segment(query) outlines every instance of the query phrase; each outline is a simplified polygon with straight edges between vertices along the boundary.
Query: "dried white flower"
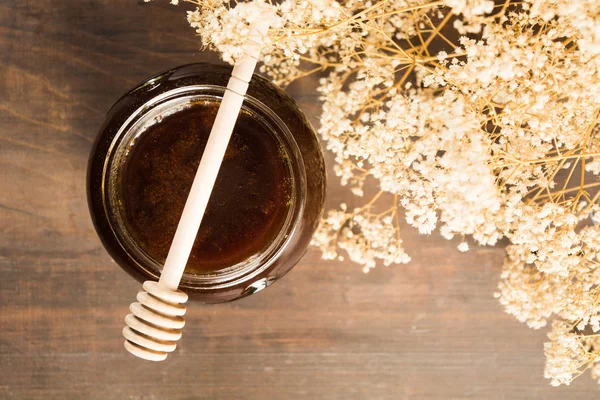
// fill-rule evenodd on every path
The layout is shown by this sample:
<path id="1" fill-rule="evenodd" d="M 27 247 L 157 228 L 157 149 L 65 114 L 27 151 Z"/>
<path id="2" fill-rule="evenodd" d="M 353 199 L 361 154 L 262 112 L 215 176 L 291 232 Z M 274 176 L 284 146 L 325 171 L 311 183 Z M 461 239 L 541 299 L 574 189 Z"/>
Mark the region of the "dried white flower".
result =
<path id="1" fill-rule="evenodd" d="M 551 379 L 551 385 L 556 386 L 563 384 L 569 385 L 573 379 L 587 369 L 592 368 L 592 373 L 597 374 L 600 363 L 600 337 L 592 335 L 588 336 L 581 334 L 574 333 L 568 323 L 561 321 L 555 321 L 552 326 L 552 332 L 547 335 L 552 340 L 544 345 L 544 349 L 547 359 L 544 374 L 546 378 Z M 598 375 L 593 375 L 593 379 L 598 379 Z"/>

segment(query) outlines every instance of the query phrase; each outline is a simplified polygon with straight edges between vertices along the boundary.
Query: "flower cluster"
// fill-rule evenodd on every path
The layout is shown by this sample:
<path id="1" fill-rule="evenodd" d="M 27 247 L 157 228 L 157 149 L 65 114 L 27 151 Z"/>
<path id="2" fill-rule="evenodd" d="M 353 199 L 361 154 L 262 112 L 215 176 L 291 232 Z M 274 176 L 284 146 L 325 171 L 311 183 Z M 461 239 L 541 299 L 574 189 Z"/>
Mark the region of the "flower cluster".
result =
<path id="1" fill-rule="evenodd" d="M 372 206 L 383 193 L 381 190 L 371 201 L 362 207 L 350 211 L 345 203 L 340 204 L 340 210 L 330 210 L 321 223 L 321 227 L 312 240 L 323 248 L 323 258 L 344 260 L 344 257 L 338 254 L 337 249 L 344 250 L 352 261 L 362 265 L 365 273 L 376 266 L 377 260 L 382 260 L 383 264 L 387 266 L 394 264 L 404 264 L 409 262 L 410 258 L 404 251 L 399 231 L 399 217 L 397 207 L 393 206 L 378 213 L 370 212 Z"/>
<path id="2" fill-rule="evenodd" d="M 574 378 L 582 374 L 586 369 L 590 369 L 591 376 L 600 383 L 600 363 L 597 362 L 600 345 L 600 335 L 581 335 L 573 332 L 573 327 L 563 321 L 555 321 L 552 325 L 552 332 L 548 334 L 550 342 L 544 344 L 544 349 L 547 359 L 544 376 L 551 380 L 552 385 L 556 386 L 564 384 L 568 385 Z"/>
<path id="3" fill-rule="evenodd" d="M 387 265 L 409 262 L 400 234 L 400 217 L 426 235 L 437 229 L 445 238 L 461 237 L 460 251 L 468 251 L 468 239 L 480 245 L 492 245 L 504 237 L 510 241 L 497 295 L 507 312 L 534 329 L 554 320 L 545 349 L 547 360 L 545 375 L 555 384 L 566 384 L 589 368 L 595 380 L 600 376 L 600 209 L 600 8 L 595 0 L 366 0 L 283 0 L 276 3 L 253 0 L 234 5 L 225 0 L 180 0 L 196 7 L 187 13 L 189 23 L 201 37 L 203 45 L 219 52 L 224 60 L 232 63 L 244 56 L 244 42 L 254 21 L 271 14 L 271 27 L 264 41 L 262 71 L 282 86 L 312 73 L 320 73 L 319 90 L 323 103 L 319 132 L 335 159 L 334 171 L 356 196 L 364 196 L 363 186 L 366 179 L 375 179 L 381 190 L 361 207 L 350 210 L 344 205 L 327 213 L 313 241 L 327 259 L 343 259 L 345 254 L 367 272 L 380 262 Z"/>

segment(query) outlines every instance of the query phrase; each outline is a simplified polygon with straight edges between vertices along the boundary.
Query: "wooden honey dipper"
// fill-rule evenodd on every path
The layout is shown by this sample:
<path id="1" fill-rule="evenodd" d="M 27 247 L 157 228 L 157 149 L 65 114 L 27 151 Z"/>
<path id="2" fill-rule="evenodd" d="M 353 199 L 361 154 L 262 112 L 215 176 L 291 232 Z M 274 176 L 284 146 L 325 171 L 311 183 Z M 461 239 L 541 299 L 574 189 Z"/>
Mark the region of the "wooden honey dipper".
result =
<path id="1" fill-rule="evenodd" d="M 131 314 L 127 315 L 125 319 L 126 326 L 123 330 L 125 348 L 134 355 L 140 358 L 153 361 L 163 361 L 176 347 L 176 341 L 181 338 L 181 330 L 185 324 L 183 317 L 186 311 L 184 304 L 189 296 L 178 288 L 211 194 L 236 121 L 261 51 L 262 41 L 270 26 L 269 13 L 254 26 L 245 44 L 246 56 L 240 61 L 234 67 L 203 154 L 163 268 L 159 281 L 146 281 L 143 285 L 144 292 L 138 292 L 137 301 L 130 305 Z"/>

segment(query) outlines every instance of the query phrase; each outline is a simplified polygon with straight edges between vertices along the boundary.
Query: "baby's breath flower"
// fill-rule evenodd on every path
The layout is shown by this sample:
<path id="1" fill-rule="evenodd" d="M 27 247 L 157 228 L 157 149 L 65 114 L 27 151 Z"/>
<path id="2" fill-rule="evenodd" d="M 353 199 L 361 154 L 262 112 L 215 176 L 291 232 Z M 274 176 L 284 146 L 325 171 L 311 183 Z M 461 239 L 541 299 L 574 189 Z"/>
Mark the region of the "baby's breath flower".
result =
<path id="1" fill-rule="evenodd" d="M 548 334 L 550 342 L 545 343 L 544 348 L 547 359 L 544 374 L 546 378 L 551 379 L 551 385 L 556 386 L 563 384 L 569 385 L 574 378 L 582 373 L 585 369 L 592 368 L 592 378 L 598 379 L 597 373 L 600 362 L 600 338 L 596 336 L 587 336 L 575 333 L 570 325 L 563 321 L 555 321 L 552 326 L 552 332 Z"/>
<path id="2" fill-rule="evenodd" d="M 467 252 L 469 250 L 469 246 L 467 242 L 461 242 L 457 247 L 459 251 L 463 252 Z"/>

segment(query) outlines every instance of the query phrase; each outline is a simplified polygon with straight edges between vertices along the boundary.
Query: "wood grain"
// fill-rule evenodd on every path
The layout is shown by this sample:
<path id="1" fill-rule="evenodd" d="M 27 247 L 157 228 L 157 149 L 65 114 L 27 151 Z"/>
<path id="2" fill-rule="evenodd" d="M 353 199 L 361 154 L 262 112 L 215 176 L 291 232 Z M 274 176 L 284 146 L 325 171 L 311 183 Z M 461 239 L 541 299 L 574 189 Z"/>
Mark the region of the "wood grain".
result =
<path id="1" fill-rule="evenodd" d="M 456 242 L 421 236 L 407 226 L 402 233 L 414 262 L 402 267 L 378 268 L 365 276 L 355 264 L 322 262 L 312 250 L 287 277 L 262 293 L 234 303 L 211 306 L 189 305 L 189 315 L 180 348 L 165 363 L 151 364 L 137 360 L 124 351 L 120 332 L 127 308 L 140 286 L 119 269 L 103 250 L 89 219 L 85 194 L 85 171 L 89 149 L 105 112 L 122 93 L 150 75 L 173 66 L 201 60 L 216 60 L 214 55 L 198 52 L 199 42 L 185 22 L 183 10 L 160 1 L 148 4 L 133 0 L 76 0 L 58 2 L 46 0 L 0 0 L 0 260 L 1 340 L 0 399 L 301 399 L 590 399 L 599 397 L 598 387 L 585 375 L 569 387 L 554 389 L 542 378 L 545 330 L 531 331 L 506 314 L 493 297 L 503 257 L 503 248 L 478 248 L 463 255 L 455 250 Z M 316 125 L 319 108 L 312 81 L 305 81 L 288 88 Z M 348 196 L 331 174 L 328 204 L 334 206 Z"/>

